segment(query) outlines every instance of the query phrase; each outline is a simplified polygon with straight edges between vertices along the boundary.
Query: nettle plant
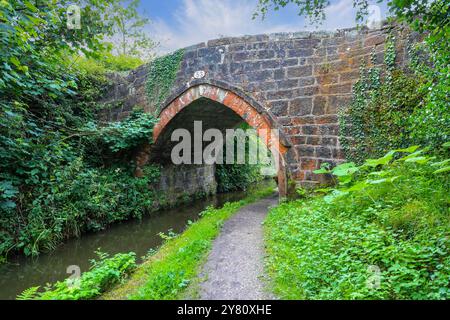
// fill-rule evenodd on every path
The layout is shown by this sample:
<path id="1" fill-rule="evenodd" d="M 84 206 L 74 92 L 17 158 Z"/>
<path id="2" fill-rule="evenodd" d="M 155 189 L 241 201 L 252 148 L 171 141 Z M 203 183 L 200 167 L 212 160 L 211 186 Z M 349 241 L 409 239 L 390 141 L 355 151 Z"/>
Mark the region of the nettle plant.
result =
<path id="1" fill-rule="evenodd" d="M 319 189 L 316 191 L 328 193 L 324 198 L 327 203 L 331 203 L 338 198 L 345 196 L 351 196 L 359 192 L 361 192 L 370 198 L 370 194 L 365 192 L 370 186 L 388 184 L 395 188 L 397 181 L 404 177 L 395 169 L 400 165 L 415 165 L 419 171 L 425 171 L 430 168 L 433 175 L 443 174 L 450 171 L 450 159 L 440 160 L 436 161 L 436 156 L 426 155 L 430 148 L 419 149 L 419 146 L 412 146 L 407 148 L 392 150 L 388 152 L 382 157 L 375 159 L 366 159 L 362 165 L 357 165 L 353 162 L 344 163 L 332 168 L 329 163 L 323 163 L 320 169 L 314 171 L 315 174 L 326 174 L 331 175 L 337 186 L 336 188 L 329 188 Z M 445 149 L 450 149 L 450 141 L 441 146 Z"/>

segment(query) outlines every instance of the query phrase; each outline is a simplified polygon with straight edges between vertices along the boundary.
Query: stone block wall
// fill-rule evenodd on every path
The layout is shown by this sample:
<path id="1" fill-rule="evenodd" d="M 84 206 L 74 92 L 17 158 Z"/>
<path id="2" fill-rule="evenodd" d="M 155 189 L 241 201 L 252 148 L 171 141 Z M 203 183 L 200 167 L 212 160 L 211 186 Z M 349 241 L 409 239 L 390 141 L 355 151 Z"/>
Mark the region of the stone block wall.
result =
<path id="1" fill-rule="evenodd" d="M 172 165 L 167 165 L 162 168 L 160 178 L 158 182 L 150 187 L 161 195 L 161 197 L 156 205 L 159 206 L 171 206 L 179 203 L 193 200 L 208 195 L 216 194 L 217 188 L 217 184 L 215 178 L 215 165 L 182 165 L 178 166 Z"/>
<path id="2" fill-rule="evenodd" d="M 384 25 L 380 30 L 364 30 L 349 29 L 332 32 L 300 32 L 225 38 L 208 41 L 185 49 L 185 53 L 173 87 L 173 93 L 180 92 L 199 79 L 193 79 L 196 71 L 205 71 L 204 81 L 219 81 L 244 92 L 260 104 L 276 120 L 276 125 L 289 139 L 289 150 L 286 155 L 287 168 L 291 178 L 303 185 L 315 185 L 320 183 L 320 177 L 312 173 L 323 162 L 338 163 L 343 161 L 344 157 L 339 141 L 338 110 L 349 104 L 352 96 L 352 86 L 358 80 L 360 64 L 372 65 L 371 56 L 375 55 L 375 64 L 379 65 L 383 64 L 386 39 L 391 35 L 395 38 L 397 56 L 396 63 L 402 67 L 408 58 L 408 43 L 416 40 L 418 35 L 399 25 Z M 115 121 L 126 117 L 133 107 L 137 105 L 154 114 L 160 113 L 146 98 L 145 89 L 147 66 L 142 66 L 124 77 L 118 77 L 115 84 L 103 101 L 110 103 L 121 103 L 116 107 L 104 112 L 100 115 L 102 119 Z"/>

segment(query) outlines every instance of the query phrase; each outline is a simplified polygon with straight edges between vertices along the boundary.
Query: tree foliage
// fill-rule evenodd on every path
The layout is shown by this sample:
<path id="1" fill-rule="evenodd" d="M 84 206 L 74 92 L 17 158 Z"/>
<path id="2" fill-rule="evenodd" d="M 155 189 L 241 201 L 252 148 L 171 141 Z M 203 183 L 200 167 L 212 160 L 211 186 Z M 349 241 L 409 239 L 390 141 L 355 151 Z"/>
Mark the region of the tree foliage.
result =
<path id="1" fill-rule="evenodd" d="M 407 22 L 420 31 L 427 30 L 440 37 L 444 37 L 448 32 L 449 21 L 448 12 L 448 2 L 441 0 L 434 0 L 430 1 L 424 0 L 377 0 L 376 3 L 386 3 L 389 9 L 389 12 L 394 19 Z M 257 8 L 254 14 L 254 18 L 260 16 L 263 18 L 272 10 L 277 11 L 289 5 L 297 6 L 299 15 L 307 17 L 313 23 L 321 23 L 326 17 L 326 8 L 332 4 L 329 0 L 258 0 Z M 353 0 L 353 7 L 356 9 L 355 18 L 356 23 L 362 23 L 367 18 L 369 6 L 372 2 L 368 0 Z"/>
<path id="2" fill-rule="evenodd" d="M 125 68 L 122 62 L 128 63 L 128 69 L 143 62 L 139 59 L 124 56 L 114 57 L 111 53 L 111 46 L 104 41 L 115 31 L 116 21 L 110 6 L 124 2 L 119 0 L 47 1 L 10 0 L 0 2 L 0 226 L 0 255 L 5 256 L 11 252 L 22 252 L 30 256 L 52 249 L 65 239 L 85 231 L 102 229 L 112 222 L 140 216 L 153 208 L 154 193 L 147 186 L 159 176 L 159 167 L 148 167 L 146 179 L 133 178 L 133 164 L 130 159 L 134 149 L 140 142 L 149 141 L 155 120 L 150 116 L 137 113 L 126 121 L 110 125 L 100 124 L 96 118 L 96 112 L 102 106 L 98 103 L 108 82 L 108 71 Z M 77 4 L 81 9 L 81 29 L 67 29 L 67 8 L 69 4 Z"/>
<path id="3" fill-rule="evenodd" d="M 110 39 L 115 45 L 115 51 L 120 55 L 125 56 L 138 57 L 145 60 L 148 60 L 153 57 L 152 50 L 158 45 L 153 41 L 145 30 L 145 28 L 150 23 L 149 19 L 140 15 L 137 10 L 140 0 L 131 0 L 125 7 L 123 3 L 118 2 L 114 2 L 111 7 L 115 23 L 114 32 L 114 36 Z"/>
<path id="4" fill-rule="evenodd" d="M 0 91 L 2 100 L 10 101 L 39 102 L 43 100 L 56 100 L 67 94 L 73 94 L 77 86 L 72 72 L 67 72 L 71 65 L 64 57 L 81 52 L 87 56 L 95 56 L 96 53 L 105 49 L 105 45 L 102 41 L 105 35 L 110 34 L 113 25 L 106 13 L 109 1 L 77 1 L 81 8 L 81 22 L 83 26 L 90 26 L 79 29 L 68 29 L 66 23 L 66 10 L 70 2 L 65 0 L 55 1 L 27 1 L 14 0 L 0 2 L 0 41 L 1 45 L 0 58 Z"/>

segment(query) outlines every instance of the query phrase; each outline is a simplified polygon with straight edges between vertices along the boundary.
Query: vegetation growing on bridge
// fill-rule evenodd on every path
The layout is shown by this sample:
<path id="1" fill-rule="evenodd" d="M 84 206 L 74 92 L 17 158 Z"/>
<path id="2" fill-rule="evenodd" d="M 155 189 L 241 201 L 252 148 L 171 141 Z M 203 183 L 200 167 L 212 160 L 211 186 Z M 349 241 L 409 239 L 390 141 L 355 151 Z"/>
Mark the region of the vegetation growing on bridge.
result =
<path id="1" fill-rule="evenodd" d="M 155 58 L 149 65 L 147 75 L 147 80 L 146 87 L 148 100 L 152 106 L 152 108 L 156 116 L 162 107 L 162 105 L 167 98 L 172 88 L 184 54 L 184 50 L 182 49 L 176 51 L 173 53 L 160 57 Z"/>
<path id="2" fill-rule="evenodd" d="M 347 159 L 361 162 L 368 157 L 380 156 L 390 148 L 396 148 L 410 144 L 426 145 L 438 150 L 442 144 L 450 140 L 450 119 L 448 90 L 450 86 L 449 67 L 449 15 L 450 3 L 444 0 L 434 0 L 427 2 L 419 0 L 405 1 L 385 0 L 387 5 L 392 19 L 399 23 L 406 23 L 414 30 L 424 35 L 424 41 L 408 48 L 411 63 L 405 71 L 395 70 L 395 38 L 386 43 L 385 58 L 385 70 L 362 67 L 360 80 L 353 88 L 354 94 L 352 103 L 341 115 L 341 141 L 346 152 Z M 293 0 L 259 0 L 255 15 L 264 17 L 272 10 L 278 10 L 292 4 L 298 8 L 298 14 L 309 18 L 312 23 L 321 23 L 325 18 L 326 8 L 330 5 L 330 1 L 322 0 L 312 2 Z M 368 19 L 369 1 L 356 1 L 352 2 L 356 10 L 355 22 L 364 23 Z M 382 77 L 384 71 L 386 76 Z"/>

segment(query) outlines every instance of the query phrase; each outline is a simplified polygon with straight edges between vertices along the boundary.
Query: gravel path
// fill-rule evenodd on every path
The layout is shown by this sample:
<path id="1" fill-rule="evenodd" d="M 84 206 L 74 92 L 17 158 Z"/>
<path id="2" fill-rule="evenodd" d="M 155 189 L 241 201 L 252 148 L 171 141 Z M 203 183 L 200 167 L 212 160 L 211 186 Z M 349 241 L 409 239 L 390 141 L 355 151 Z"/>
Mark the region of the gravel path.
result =
<path id="1" fill-rule="evenodd" d="M 264 284 L 261 279 L 264 267 L 263 265 L 264 251 L 262 223 L 267 213 L 270 206 L 275 206 L 278 202 L 278 196 L 274 195 L 242 208 L 231 218 L 225 222 L 220 234 L 215 240 L 211 251 L 202 273 L 201 277 L 207 279 L 200 284 L 200 299 L 217 300 L 221 299 L 226 300 L 236 299 L 239 300 L 249 300 L 270 299 L 271 297 L 264 290 Z"/>

